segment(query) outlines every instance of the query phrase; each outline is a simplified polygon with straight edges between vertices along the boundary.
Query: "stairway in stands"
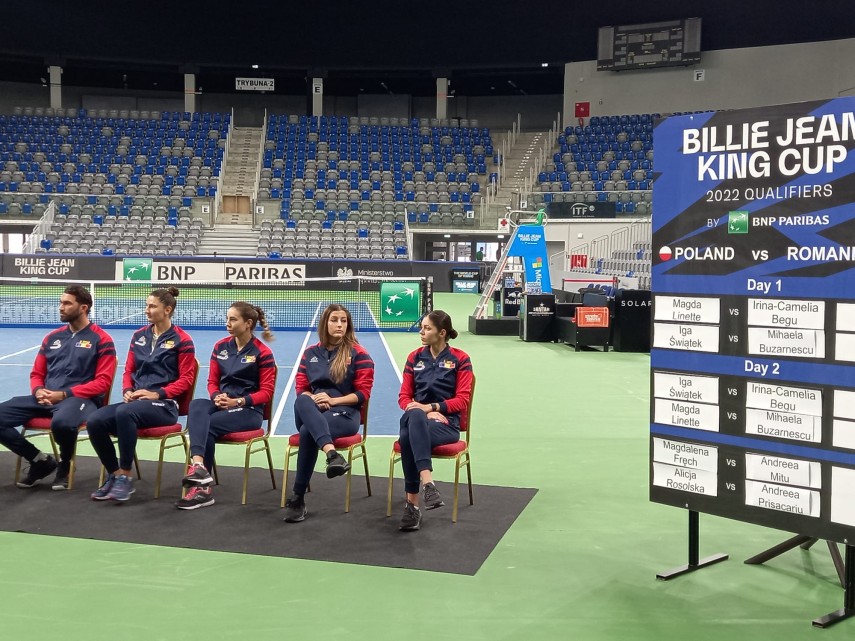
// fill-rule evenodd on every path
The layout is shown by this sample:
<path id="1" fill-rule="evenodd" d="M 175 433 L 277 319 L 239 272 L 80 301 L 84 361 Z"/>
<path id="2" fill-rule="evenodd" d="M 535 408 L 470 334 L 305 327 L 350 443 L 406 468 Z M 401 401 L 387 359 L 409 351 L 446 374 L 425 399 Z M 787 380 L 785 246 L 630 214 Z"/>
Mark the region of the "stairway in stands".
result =
<path id="1" fill-rule="evenodd" d="M 217 224 L 213 229 L 205 230 L 201 238 L 197 255 L 238 256 L 256 256 L 259 232 L 249 224 L 229 224 Z"/>
<path id="2" fill-rule="evenodd" d="M 517 208 L 520 193 L 523 189 L 523 180 L 529 177 L 529 172 L 539 151 L 543 144 L 546 136 L 546 132 L 521 132 L 518 136 L 516 142 L 503 159 L 504 175 L 503 185 L 499 188 L 495 201 L 498 205 L 500 203 Z"/>
<path id="3" fill-rule="evenodd" d="M 198 255 L 255 256 L 258 244 L 258 231 L 253 229 L 251 206 L 256 187 L 262 154 L 263 142 L 263 132 L 262 128 L 244 127 L 234 127 L 231 136 L 221 185 L 222 195 L 222 207 L 213 228 L 205 232 L 201 239 Z"/>

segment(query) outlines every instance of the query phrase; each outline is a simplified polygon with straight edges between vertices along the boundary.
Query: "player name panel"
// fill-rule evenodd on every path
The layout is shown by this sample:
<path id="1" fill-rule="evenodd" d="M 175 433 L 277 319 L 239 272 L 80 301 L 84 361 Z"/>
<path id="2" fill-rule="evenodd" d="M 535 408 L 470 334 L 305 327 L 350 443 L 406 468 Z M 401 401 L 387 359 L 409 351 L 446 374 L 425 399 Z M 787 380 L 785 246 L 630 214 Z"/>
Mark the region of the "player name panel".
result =
<path id="1" fill-rule="evenodd" d="M 713 496 L 717 496 L 718 480 L 718 448 L 713 446 L 690 443 L 675 440 L 653 437 L 653 485 L 669 489 Z"/>
<path id="2" fill-rule="evenodd" d="M 658 348 L 715 353 L 719 352 L 721 309 L 720 298 L 688 296 L 655 296 L 654 331 L 653 347 Z"/>
<path id="3" fill-rule="evenodd" d="M 747 320 L 748 326 L 748 353 L 752 355 L 778 357 L 809 358 L 825 358 L 825 301 L 769 299 L 749 298 Z"/>
<path id="4" fill-rule="evenodd" d="M 660 294 L 654 296 L 653 348 L 709 353 L 723 353 L 774 359 L 831 359 L 842 362 L 855 362 L 855 303 L 802 299 L 760 298 L 728 295 L 720 297 Z M 829 317 L 834 319 L 832 326 L 826 327 Z"/>

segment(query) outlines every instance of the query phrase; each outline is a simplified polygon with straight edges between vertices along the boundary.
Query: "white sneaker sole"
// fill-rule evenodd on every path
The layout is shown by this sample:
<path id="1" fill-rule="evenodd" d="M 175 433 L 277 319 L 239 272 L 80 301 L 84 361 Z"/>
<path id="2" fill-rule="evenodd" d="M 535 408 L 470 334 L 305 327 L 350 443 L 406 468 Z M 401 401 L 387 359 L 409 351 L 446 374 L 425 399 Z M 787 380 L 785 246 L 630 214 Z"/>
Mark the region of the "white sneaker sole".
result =
<path id="1" fill-rule="evenodd" d="M 212 505 L 215 503 L 215 499 L 211 498 L 209 501 L 202 503 L 198 503 L 186 506 L 182 506 L 176 505 L 177 508 L 183 510 L 192 510 Z"/>

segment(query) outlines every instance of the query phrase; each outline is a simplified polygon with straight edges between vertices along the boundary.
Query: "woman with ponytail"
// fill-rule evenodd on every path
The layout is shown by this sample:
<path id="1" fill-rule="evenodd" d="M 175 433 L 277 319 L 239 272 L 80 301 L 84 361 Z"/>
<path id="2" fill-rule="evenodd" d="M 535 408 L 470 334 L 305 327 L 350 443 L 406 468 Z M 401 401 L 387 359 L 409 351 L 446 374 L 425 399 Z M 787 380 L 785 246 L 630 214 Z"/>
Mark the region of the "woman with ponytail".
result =
<path id="1" fill-rule="evenodd" d="M 108 474 L 105 483 L 91 495 L 92 500 L 126 502 L 134 491 L 131 474 L 137 440 L 137 432 L 141 428 L 175 424 L 178 417 L 177 399 L 193 387 L 195 372 L 195 348 L 191 337 L 183 330 L 172 323 L 179 293 L 177 287 L 155 289 L 147 298 L 145 313 L 150 324 L 138 329 L 132 336 L 123 375 L 122 402 L 100 408 L 88 418 L 87 427 L 91 443 Z M 119 449 L 118 459 L 111 435 L 117 436 Z"/>
<path id="2" fill-rule="evenodd" d="M 442 507 L 444 503 L 433 481 L 431 451 L 435 446 L 456 443 L 459 439 L 461 414 L 465 414 L 471 401 L 473 371 L 469 356 L 462 350 L 449 346 L 448 341 L 457 337 L 458 333 L 452 326 L 451 318 L 445 311 L 435 310 L 422 319 L 420 331 L 422 347 L 409 354 L 405 365 L 399 397 L 399 406 L 405 412 L 401 419 L 399 440 L 405 481 L 406 503 L 400 526 L 401 531 L 413 531 L 419 529 L 422 516 L 419 505 L 420 486 L 423 490 L 422 507 L 428 510 Z"/>
<path id="3" fill-rule="evenodd" d="M 273 339 L 263 309 L 242 301 L 232 303 L 227 313 L 226 328 L 230 336 L 219 341 L 214 345 L 211 356 L 207 388 L 210 399 L 194 399 L 190 404 L 187 423 L 189 432 L 191 461 L 182 485 L 190 490 L 176 504 L 176 508 L 188 510 L 209 506 L 214 503 L 211 486 L 213 482 L 210 472 L 214 463 L 215 441 L 223 435 L 232 432 L 258 429 L 262 425 L 264 405 L 272 400 L 275 383 L 275 361 L 271 349 L 254 336 L 253 330 L 260 324 L 264 340 L 269 342 Z"/>
<path id="4" fill-rule="evenodd" d="M 307 513 L 304 498 L 320 449 L 326 454 L 326 476 L 331 478 L 345 474 L 350 466 L 341 454 L 334 449 L 333 439 L 356 434 L 360 427 L 362 405 L 368 401 L 374 381 L 374 362 L 357 340 L 349 311 L 341 305 L 331 304 L 323 311 L 318 328 L 319 342 L 304 351 L 296 377 L 295 423 L 300 435 L 296 477 L 292 496 L 286 501 L 285 521 L 291 523 L 303 521 Z"/>

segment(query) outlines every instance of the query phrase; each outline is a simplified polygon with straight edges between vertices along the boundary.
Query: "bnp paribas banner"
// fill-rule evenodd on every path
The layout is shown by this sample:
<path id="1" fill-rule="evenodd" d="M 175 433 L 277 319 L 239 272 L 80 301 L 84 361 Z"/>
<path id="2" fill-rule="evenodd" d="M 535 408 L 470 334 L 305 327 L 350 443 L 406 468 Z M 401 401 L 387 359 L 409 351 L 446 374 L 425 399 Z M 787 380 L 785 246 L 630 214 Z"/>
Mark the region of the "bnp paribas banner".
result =
<path id="1" fill-rule="evenodd" d="M 517 227 L 512 237 L 508 255 L 522 258 L 524 264 L 526 283 L 539 283 L 542 293 L 551 293 L 551 287 L 544 227 L 535 225 L 526 225 Z"/>
<path id="2" fill-rule="evenodd" d="M 838 99 L 743 110 L 675 116 L 659 121 L 654 129 L 655 173 L 653 192 L 653 319 L 650 492 L 651 500 L 841 542 L 855 538 L 855 98 Z"/>

